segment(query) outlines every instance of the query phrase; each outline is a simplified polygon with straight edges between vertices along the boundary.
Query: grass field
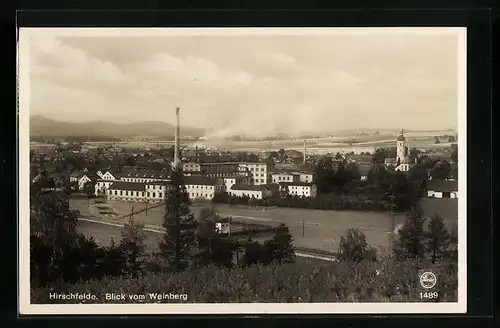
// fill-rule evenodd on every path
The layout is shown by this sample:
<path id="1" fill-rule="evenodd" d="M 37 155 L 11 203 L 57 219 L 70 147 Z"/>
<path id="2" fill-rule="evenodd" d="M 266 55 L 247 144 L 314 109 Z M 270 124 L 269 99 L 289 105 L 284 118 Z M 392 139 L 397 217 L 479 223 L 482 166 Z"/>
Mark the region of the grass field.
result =
<path id="1" fill-rule="evenodd" d="M 337 252 L 340 237 L 344 235 L 349 228 L 358 228 L 367 236 L 368 243 L 382 249 L 386 248 L 390 240 L 393 229 L 392 216 L 384 213 L 348 211 L 332 211 L 280 208 L 270 208 L 266 210 L 256 208 L 229 206 L 225 204 L 217 204 L 216 208 L 221 216 L 231 216 L 235 221 L 247 223 L 274 225 L 285 223 L 289 228 L 294 238 L 296 246 L 333 252 Z M 436 212 L 444 217 L 446 226 L 451 227 L 458 222 L 458 199 L 423 199 L 422 204 L 425 216 L 431 216 Z M 142 203 L 129 203 L 117 201 L 108 201 L 107 204 L 112 206 L 117 215 L 112 217 L 106 217 L 106 221 L 113 221 L 122 223 L 127 220 L 123 216 L 131 213 L 133 205 L 135 212 L 145 209 L 146 205 Z M 159 206 L 151 209 L 151 203 L 147 212 L 142 212 L 134 215 L 134 220 L 138 223 L 155 226 L 161 226 L 164 214 L 164 206 Z M 71 201 L 71 207 L 80 209 L 80 212 L 97 212 L 91 208 L 96 204 L 90 204 L 90 211 L 86 200 L 74 200 Z M 396 214 L 393 226 L 403 223 L 405 218 L 404 214 Z M 195 216 L 203 206 L 192 206 Z"/>

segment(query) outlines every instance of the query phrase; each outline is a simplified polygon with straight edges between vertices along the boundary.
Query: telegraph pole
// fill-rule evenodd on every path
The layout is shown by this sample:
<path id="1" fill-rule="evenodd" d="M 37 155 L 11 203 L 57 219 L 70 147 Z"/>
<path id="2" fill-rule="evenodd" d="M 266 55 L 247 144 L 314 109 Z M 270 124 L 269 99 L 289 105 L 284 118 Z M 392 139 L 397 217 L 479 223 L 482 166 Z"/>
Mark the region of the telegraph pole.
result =
<path id="1" fill-rule="evenodd" d="M 305 233 L 305 220 L 302 220 L 302 237 L 304 237 Z"/>

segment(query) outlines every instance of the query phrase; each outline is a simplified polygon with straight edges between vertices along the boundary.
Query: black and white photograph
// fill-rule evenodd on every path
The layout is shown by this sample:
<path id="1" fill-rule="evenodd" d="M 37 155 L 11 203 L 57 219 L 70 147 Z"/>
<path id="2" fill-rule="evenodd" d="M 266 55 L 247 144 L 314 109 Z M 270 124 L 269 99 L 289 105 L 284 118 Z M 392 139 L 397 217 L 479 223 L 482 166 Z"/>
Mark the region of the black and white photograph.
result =
<path id="1" fill-rule="evenodd" d="M 19 286 L 21 314 L 175 314 L 466 313 L 466 28 L 20 28 L 18 47 L 19 218 Z"/>

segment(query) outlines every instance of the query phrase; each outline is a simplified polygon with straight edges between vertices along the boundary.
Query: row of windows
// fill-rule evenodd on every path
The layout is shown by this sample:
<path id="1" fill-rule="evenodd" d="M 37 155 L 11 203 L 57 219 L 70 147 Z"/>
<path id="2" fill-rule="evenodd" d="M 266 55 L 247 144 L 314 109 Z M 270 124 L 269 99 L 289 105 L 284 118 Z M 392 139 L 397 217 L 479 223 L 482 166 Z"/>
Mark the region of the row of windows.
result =
<path id="1" fill-rule="evenodd" d="M 248 168 L 252 171 L 259 171 L 259 168 L 250 167 Z M 260 171 L 263 172 L 266 170 L 264 168 L 260 168 Z"/>
<path id="2" fill-rule="evenodd" d="M 206 198 L 213 197 L 213 194 L 208 194 L 194 193 L 190 193 L 190 196 L 194 198 L 195 197 L 204 197 Z"/>
<path id="3" fill-rule="evenodd" d="M 281 177 L 283 176 L 278 176 L 278 180 L 281 181 L 292 181 L 292 177 L 291 176 L 287 176 Z M 276 182 L 276 178 L 274 178 L 273 181 Z"/>
<path id="4" fill-rule="evenodd" d="M 118 195 L 122 196 L 126 196 L 145 197 L 143 196 L 155 198 L 157 194 L 159 199 L 163 197 L 163 193 L 159 192 L 160 193 L 152 192 L 136 191 L 110 190 L 108 195 L 113 195 L 117 196 Z"/>
<path id="5" fill-rule="evenodd" d="M 242 197 L 256 198 L 260 198 L 261 195 L 259 194 L 257 194 L 257 196 L 254 194 L 248 194 L 248 195 L 244 193 L 240 194 L 242 195 L 238 195 L 235 193 L 231 193 L 232 195 Z"/>
<path id="6" fill-rule="evenodd" d="M 190 189 L 192 188 L 196 188 L 200 187 L 200 189 L 214 189 L 214 187 L 212 186 L 208 186 L 192 185 L 186 185 L 186 188 Z"/>
<path id="7" fill-rule="evenodd" d="M 258 182 L 263 183 L 266 181 L 263 179 L 253 179 L 251 180 L 255 183 L 260 183 Z"/>

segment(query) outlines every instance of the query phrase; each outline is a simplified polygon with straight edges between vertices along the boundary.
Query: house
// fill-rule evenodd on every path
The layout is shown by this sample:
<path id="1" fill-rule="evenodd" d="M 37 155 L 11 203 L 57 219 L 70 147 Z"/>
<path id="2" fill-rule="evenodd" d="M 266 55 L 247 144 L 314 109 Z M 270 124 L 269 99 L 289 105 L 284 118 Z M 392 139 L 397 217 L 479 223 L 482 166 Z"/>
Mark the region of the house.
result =
<path id="1" fill-rule="evenodd" d="M 77 184 L 78 186 L 78 190 L 83 190 L 86 183 L 97 182 L 98 178 L 99 177 L 95 174 L 94 174 L 87 172 L 81 172 L 83 173 L 79 173 L 76 179 Z"/>
<path id="2" fill-rule="evenodd" d="M 217 179 L 208 177 L 200 176 L 185 176 L 184 181 L 185 187 L 190 199 L 205 199 L 209 200 L 213 199 L 215 193 L 223 192 L 224 186 L 217 184 Z"/>
<path id="3" fill-rule="evenodd" d="M 234 177 L 226 177 L 222 178 L 223 180 L 223 191 L 225 191 L 227 192 L 233 185 L 238 184 L 250 184 L 251 182 L 251 178 L 249 177 L 243 177 L 238 176 Z"/>
<path id="4" fill-rule="evenodd" d="M 111 170 L 98 170 L 96 173 L 99 178 L 105 180 L 116 180 L 115 176 L 109 171 Z"/>
<path id="5" fill-rule="evenodd" d="M 117 181 L 112 183 L 109 187 L 107 191 L 107 199 L 110 200 L 133 201 L 140 202 L 147 201 L 146 194 L 146 183 L 131 182 Z"/>
<path id="6" fill-rule="evenodd" d="M 272 191 L 265 185 L 240 184 L 233 184 L 228 191 L 229 195 L 237 197 L 244 197 L 244 196 L 252 198 L 260 199 L 264 199 L 272 196 Z"/>
<path id="7" fill-rule="evenodd" d="M 410 160 L 409 157 L 405 157 L 400 163 L 397 167 L 396 165 L 395 171 L 406 172 L 408 172 L 409 171 L 412 166 L 413 168 L 413 164 Z"/>
<path id="8" fill-rule="evenodd" d="M 249 171 L 252 176 L 253 181 L 253 184 L 258 185 L 264 185 L 268 183 L 268 172 L 272 169 L 271 165 L 270 165 L 266 163 L 239 163 L 239 167 L 241 168 L 245 168 Z"/>
<path id="9" fill-rule="evenodd" d="M 314 180 L 314 174 L 313 172 L 305 171 L 299 171 L 298 173 L 299 177 L 299 181 L 301 182 L 308 183 L 312 183 Z"/>
<path id="10" fill-rule="evenodd" d="M 300 180 L 300 175 L 296 173 L 282 171 L 278 173 L 272 173 L 271 175 L 271 179 L 272 183 L 291 182 L 299 182 Z"/>
<path id="11" fill-rule="evenodd" d="M 312 183 L 314 180 L 314 170 L 309 168 L 296 169 L 294 168 L 283 168 L 277 171 L 270 174 L 270 179 L 272 183 L 289 182 L 299 182 Z"/>
<path id="12" fill-rule="evenodd" d="M 169 187 L 169 180 L 157 181 L 128 181 L 118 180 L 111 183 L 107 189 L 106 193 L 108 199 L 115 200 L 142 202 L 150 202 L 157 203 L 162 202 L 165 198 L 165 194 Z M 222 187 L 217 186 L 216 179 L 199 176 L 190 176 L 185 178 L 185 187 L 190 199 L 212 199 L 216 193 L 222 191 Z"/>
<path id="13" fill-rule="evenodd" d="M 458 181 L 454 180 L 430 180 L 427 184 L 427 196 L 430 198 L 458 198 Z"/>
<path id="14" fill-rule="evenodd" d="M 114 181 L 109 187 L 107 191 L 107 198 L 110 200 L 115 200 L 139 202 L 149 202 L 158 203 L 164 200 L 167 187 L 167 182 L 138 182 L 118 181 Z"/>
<path id="15" fill-rule="evenodd" d="M 313 198 L 317 197 L 317 187 L 314 183 L 298 182 L 283 182 L 279 184 L 280 190 L 283 194 L 302 197 Z"/>

